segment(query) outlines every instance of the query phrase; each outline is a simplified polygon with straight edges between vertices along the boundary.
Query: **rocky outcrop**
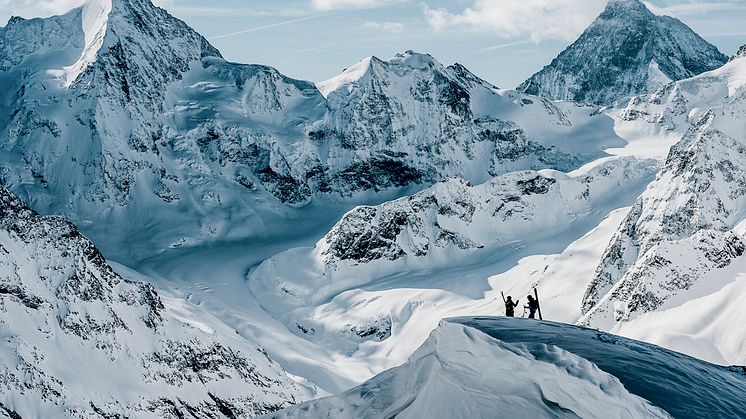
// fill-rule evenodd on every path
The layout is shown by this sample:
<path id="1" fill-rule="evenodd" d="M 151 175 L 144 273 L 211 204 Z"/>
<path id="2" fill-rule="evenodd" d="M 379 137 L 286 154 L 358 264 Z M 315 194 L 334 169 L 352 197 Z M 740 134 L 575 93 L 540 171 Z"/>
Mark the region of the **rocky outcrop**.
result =
<path id="1" fill-rule="evenodd" d="M 738 52 L 731 57 L 731 61 L 733 61 L 733 60 L 746 57 L 746 45 L 743 45 L 738 51 Z"/>
<path id="2" fill-rule="evenodd" d="M 618 321 L 623 321 L 660 308 L 670 298 L 683 295 L 715 270 L 725 268 L 744 253 L 744 239 L 732 231 L 743 218 L 742 209 L 746 203 L 746 144 L 718 130 L 716 111 L 711 111 L 702 117 L 671 150 L 665 166 L 658 178 L 638 200 L 607 249 L 583 300 L 583 323 L 603 327 Z"/>
<path id="3" fill-rule="evenodd" d="M 441 249 L 473 250 L 519 239 L 523 233 L 542 224 L 555 231 L 563 229 L 563 214 L 577 212 L 605 194 L 609 182 L 614 182 L 614 176 L 620 176 L 633 182 L 644 179 L 655 171 L 655 165 L 631 159 L 620 159 L 599 167 L 584 176 L 572 179 L 562 174 L 547 174 L 539 172 L 517 172 L 498 177 L 482 185 L 474 186 L 460 179 L 453 179 L 440 183 L 418 194 L 373 207 L 359 207 L 347 213 L 317 245 L 320 257 L 331 267 L 340 264 L 363 265 L 377 261 L 394 261 L 407 258 L 424 258 Z"/>

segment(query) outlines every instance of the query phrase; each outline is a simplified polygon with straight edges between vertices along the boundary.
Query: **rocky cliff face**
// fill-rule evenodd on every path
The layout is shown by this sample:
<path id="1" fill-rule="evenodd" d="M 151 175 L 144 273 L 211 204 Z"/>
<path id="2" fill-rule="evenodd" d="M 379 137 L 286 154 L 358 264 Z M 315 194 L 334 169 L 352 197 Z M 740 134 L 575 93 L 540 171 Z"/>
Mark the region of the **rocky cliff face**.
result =
<path id="1" fill-rule="evenodd" d="M 667 16 L 655 16 L 640 0 L 611 0 L 606 9 L 578 39 L 546 67 L 523 83 L 517 90 L 547 98 L 609 105 L 619 99 L 652 91 L 671 81 L 682 80 L 722 66 L 728 58 L 678 20 Z"/>
<path id="2" fill-rule="evenodd" d="M 746 204 L 746 174 L 743 170 L 746 159 L 746 147 L 742 127 L 746 111 L 743 79 L 744 63 L 742 58 L 737 58 L 718 70 L 664 87 L 652 94 L 632 99 L 621 115 L 628 121 L 648 123 L 665 130 L 680 130 L 689 126 L 681 141 L 672 148 L 665 167 L 656 180 L 639 199 L 607 249 L 584 299 L 582 322 L 599 327 L 611 327 L 614 323 L 628 321 L 649 312 L 670 308 L 701 295 L 712 277 L 738 260 L 744 253 L 744 238 L 737 228 L 746 216 L 743 209 Z"/>
<path id="3" fill-rule="evenodd" d="M 127 280 L 115 273 L 93 244 L 80 234 L 75 226 L 61 218 L 40 216 L 5 189 L 0 188 L 0 329 L 4 342 L 0 355 L 0 410 L 11 417 L 184 417 L 189 415 L 203 417 L 249 417 L 270 412 L 297 401 L 304 393 L 296 383 L 258 347 L 237 337 L 230 329 L 206 319 L 192 320 L 184 303 L 163 298 L 151 285 Z"/>

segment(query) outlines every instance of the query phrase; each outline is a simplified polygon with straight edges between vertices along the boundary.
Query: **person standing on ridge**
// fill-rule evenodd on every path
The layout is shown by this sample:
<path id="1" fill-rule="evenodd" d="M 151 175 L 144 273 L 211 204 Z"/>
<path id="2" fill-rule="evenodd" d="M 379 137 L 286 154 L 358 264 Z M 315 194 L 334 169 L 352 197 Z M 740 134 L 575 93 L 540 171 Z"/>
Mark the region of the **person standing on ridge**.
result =
<path id="1" fill-rule="evenodd" d="M 505 316 L 508 317 L 514 317 L 514 310 L 518 305 L 518 301 L 520 300 L 514 301 L 516 302 L 512 301 L 512 296 L 507 296 L 507 298 L 505 302 Z"/>
<path id="2" fill-rule="evenodd" d="M 528 303 L 527 307 L 529 311 L 529 315 L 528 317 L 532 319 L 535 319 L 535 315 L 538 309 L 539 309 L 539 305 L 538 300 L 536 300 L 533 296 L 529 295 L 527 296 L 528 302 Z"/>

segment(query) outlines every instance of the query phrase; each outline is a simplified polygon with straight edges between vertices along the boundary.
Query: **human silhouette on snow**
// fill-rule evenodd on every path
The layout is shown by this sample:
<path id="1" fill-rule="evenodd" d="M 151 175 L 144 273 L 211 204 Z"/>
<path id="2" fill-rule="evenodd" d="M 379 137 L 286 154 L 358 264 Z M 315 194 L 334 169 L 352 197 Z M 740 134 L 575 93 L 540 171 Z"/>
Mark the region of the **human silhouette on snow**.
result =
<path id="1" fill-rule="evenodd" d="M 529 295 L 527 296 L 528 302 L 528 303 L 527 307 L 529 311 L 529 318 L 535 319 L 535 314 L 539 307 L 539 303 L 538 302 L 533 296 Z"/>
<path id="2" fill-rule="evenodd" d="M 518 300 L 514 302 L 512 300 L 512 296 L 507 296 L 507 298 L 505 302 L 506 317 L 514 317 L 514 310 L 518 305 Z"/>

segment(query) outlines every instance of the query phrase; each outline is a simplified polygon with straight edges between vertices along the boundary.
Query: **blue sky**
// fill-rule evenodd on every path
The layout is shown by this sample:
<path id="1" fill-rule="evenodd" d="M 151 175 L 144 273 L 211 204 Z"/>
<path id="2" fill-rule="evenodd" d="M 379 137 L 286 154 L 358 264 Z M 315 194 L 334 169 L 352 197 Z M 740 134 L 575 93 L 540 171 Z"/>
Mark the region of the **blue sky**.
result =
<path id="1" fill-rule="evenodd" d="M 229 60 L 247 63 L 259 63 L 273 66 L 291 77 L 319 81 L 333 76 L 366 56 L 374 55 L 385 59 L 408 49 L 429 53 L 445 64 L 460 62 L 485 79 L 501 87 L 512 88 L 550 61 L 582 31 L 605 6 L 604 0 L 262 0 L 155 0 L 159 4 L 206 36 Z M 679 18 L 728 55 L 746 42 L 746 0 L 709 1 L 653 0 L 648 4 L 658 13 L 665 13 Z M 17 14 L 25 17 L 58 13 L 79 3 L 83 0 L 0 0 L 0 21 L 6 21 L 10 15 Z"/>

